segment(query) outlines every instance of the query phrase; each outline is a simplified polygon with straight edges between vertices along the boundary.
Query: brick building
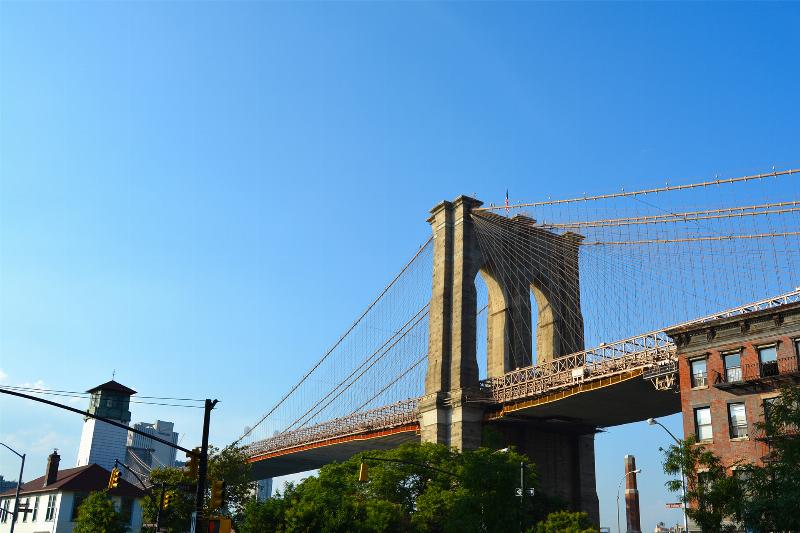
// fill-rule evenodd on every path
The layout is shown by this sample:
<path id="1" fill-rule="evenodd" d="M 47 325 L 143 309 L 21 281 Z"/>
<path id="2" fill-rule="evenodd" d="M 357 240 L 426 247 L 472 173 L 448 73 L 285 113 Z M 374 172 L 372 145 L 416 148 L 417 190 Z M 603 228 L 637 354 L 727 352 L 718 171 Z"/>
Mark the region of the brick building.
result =
<path id="1" fill-rule="evenodd" d="M 681 402 L 685 437 L 693 435 L 719 457 L 725 465 L 734 469 L 736 464 L 742 462 L 760 463 L 768 450 L 765 444 L 757 440 L 756 422 L 763 421 L 771 400 L 777 396 L 781 385 L 797 386 L 800 382 L 800 302 L 773 308 L 754 311 L 698 324 L 675 327 L 665 332 L 676 342 L 678 356 Z"/>

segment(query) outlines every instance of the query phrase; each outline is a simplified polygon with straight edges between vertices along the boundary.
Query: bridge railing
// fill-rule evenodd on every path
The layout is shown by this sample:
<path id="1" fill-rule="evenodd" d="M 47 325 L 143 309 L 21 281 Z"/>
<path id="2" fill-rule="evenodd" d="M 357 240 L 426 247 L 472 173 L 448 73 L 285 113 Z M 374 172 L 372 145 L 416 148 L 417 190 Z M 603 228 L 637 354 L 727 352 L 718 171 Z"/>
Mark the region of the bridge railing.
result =
<path id="1" fill-rule="evenodd" d="M 541 395 L 578 384 L 589 379 L 599 379 L 635 369 L 657 369 L 666 363 L 675 360 L 675 345 L 663 331 L 655 331 L 610 343 L 603 343 L 596 347 L 555 359 L 549 362 L 518 369 L 501 376 L 486 379 L 481 382 L 481 390 L 494 401 L 501 402 Z M 677 327 L 703 323 L 713 320 L 730 317 L 800 301 L 800 288 L 793 291 L 774 297 L 747 304 L 673 326 Z"/>
<path id="2" fill-rule="evenodd" d="M 330 439 L 377 430 L 386 429 L 416 422 L 418 398 L 411 398 L 396 403 L 334 419 L 315 425 L 281 433 L 269 438 L 255 442 L 246 447 L 245 451 L 248 456 L 252 457 Z"/>
<path id="3" fill-rule="evenodd" d="M 657 365 L 674 357 L 674 345 L 664 332 L 652 332 L 612 343 L 602 344 L 597 347 L 558 358 L 552 361 L 516 370 L 501 376 L 482 380 L 482 389 L 498 403 L 541 395 L 579 384 L 585 381 L 608 377 L 631 370 Z"/>

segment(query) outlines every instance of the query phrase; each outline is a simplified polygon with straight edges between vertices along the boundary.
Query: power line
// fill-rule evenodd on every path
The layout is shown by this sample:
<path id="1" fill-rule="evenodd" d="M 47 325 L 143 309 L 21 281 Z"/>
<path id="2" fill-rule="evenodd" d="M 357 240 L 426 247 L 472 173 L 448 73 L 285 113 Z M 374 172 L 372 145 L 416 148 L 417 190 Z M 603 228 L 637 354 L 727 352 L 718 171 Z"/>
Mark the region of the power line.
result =
<path id="1" fill-rule="evenodd" d="M 8 390 L 13 390 L 31 392 L 51 396 L 81 398 L 89 398 L 91 394 L 71 391 L 63 391 L 24 387 L 20 387 L 1 385 L 0 388 Z M 193 408 L 203 408 L 203 406 L 190 405 L 174 404 L 158 402 L 152 402 L 140 401 L 131 399 L 129 403 L 138 404 L 163 406 Z"/>

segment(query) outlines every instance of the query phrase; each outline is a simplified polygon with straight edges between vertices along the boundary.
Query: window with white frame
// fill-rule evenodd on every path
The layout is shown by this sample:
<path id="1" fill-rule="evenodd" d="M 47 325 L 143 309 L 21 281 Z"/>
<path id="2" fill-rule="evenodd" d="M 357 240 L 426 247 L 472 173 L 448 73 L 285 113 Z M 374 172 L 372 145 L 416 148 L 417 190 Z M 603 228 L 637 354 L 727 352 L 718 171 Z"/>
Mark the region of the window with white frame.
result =
<path id="1" fill-rule="evenodd" d="M 745 403 L 728 403 L 730 436 L 732 438 L 740 438 L 747 437 L 748 431 L 745 408 Z"/>
<path id="2" fill-rule="evenodd" d="M 691 374 L 691 387 L 701 387 L 707 385 L 707 359 L 696 359 L 691 361 L 690 360 Z"/>
<path id="3" fill-rule="evenodd" d="M 30 503 L 30 499 L 28 496 L 21 505 L 25 508 L 29 508 Z M 22 514 L 22 522 L 27 522 L 28 520 L 28 514 L 30 514 L 26 512 Z"/>
<path id="4" fill-rule="evenodd" d="M 54 521 L 56 499 L 57 495 L 55 494 L 49 494 L 48 497 L 47 506 L 45 516 L 45 521 Z"/>
<path id="5" fill-rule="evenodd" d="M 708 441 L 712 439 L 713 435 L 711 418 L 710 407 L 695 408 L 695 415 L 696 437 L 698 441 Z"/>
<path id="6" fill-rule="evenodd" d="M 40 501 L 40 497 L 36 495 L 34 502 L 34 504 L 32 516 L 32 521 L 36 521 L 38 516 L 39 505 Z"/>
<path id="7" fill-rule="evenodd" d="M 2 503 L 2 512 L 0 512 L 1 516 L 0 517 L 0 523 L 6 523 L 8 519 L 9 515 L 9 507 L 10 501 L 9 499 L 5 499 Z"/>

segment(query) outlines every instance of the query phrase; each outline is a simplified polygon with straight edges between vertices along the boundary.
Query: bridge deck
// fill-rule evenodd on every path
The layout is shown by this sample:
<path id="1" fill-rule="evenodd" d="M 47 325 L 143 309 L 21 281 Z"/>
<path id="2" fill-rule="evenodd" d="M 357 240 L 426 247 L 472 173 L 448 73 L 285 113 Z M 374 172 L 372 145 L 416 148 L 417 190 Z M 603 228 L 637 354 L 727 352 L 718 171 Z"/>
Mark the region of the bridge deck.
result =
<path id="1" fill-rule="evenodd" d="M 641 377 L 641 369 L 623 374 L 619 374 L 606 379 L 586 382 L 534 399 L 509 402 L 496 410 L 489 410 L 486 416 L 488 422 L 502 423 L 520 420 L 545 422 L 553 429 L 557 423 L 568 423 L 594 427 L 607 427 L 645 420 L 650 417 L 659 417 L 680 412 L 680 399 L 678 394 L 654 391 L 652 384 Z M 391 449 L 405 442 L 419 442 L 418 423 L 412 422 L 403 425 L 382 430 L 372 430 L 345 436 L 332 438 L 254 456 L 250 459 L 255 480 L 312 470 L 334 461 L 344 461 L 357 454 L 368 451 Z M 629 398 L 637 398 L 634 403 Z"/>
<path id="2" fill-rule="evenodd" d="M 321 441 L 249 458 L 252 468 L 253 479 L 263 479 L 317 469 L 334 461 L 344 461 L 359 453 L 374 450 L 388 450 L 407 442 L 420 442 L 418 423 L 412 423 L 390 429 L 328 439 Z"/>
<path id="3" fill-rule="evenodd" d="M 599 380 L 585 382 L 553 393 L 530 399 L 508 402 L 499 409 L 488 414 L 490 420 L 512 419 L 521 417 L 546 421 L 559 421 L 580 423 L 589 426 L 608 427 L 645 420 L 650 417 L 659 417 L 681 412 L 680 395 L 671 392 L 655 391 L 649 380 L 642 379 L 642 370 L 635 370 Z"/>

